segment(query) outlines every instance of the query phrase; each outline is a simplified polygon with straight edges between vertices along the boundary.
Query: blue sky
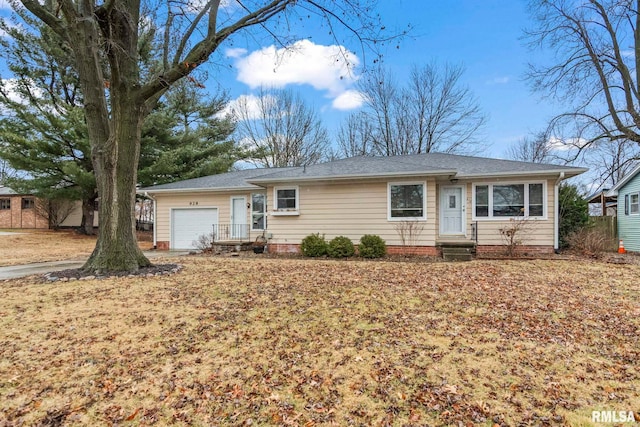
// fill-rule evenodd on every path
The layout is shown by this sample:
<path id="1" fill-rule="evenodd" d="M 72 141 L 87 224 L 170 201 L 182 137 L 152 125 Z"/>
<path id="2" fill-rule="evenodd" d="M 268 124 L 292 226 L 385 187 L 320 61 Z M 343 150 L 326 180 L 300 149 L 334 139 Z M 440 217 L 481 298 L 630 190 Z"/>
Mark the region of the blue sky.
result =
<path id="1" fill-rule="evenodd" d="M 398 50 L 393 43 L 385 52 L 384 62 L 399 82 L 406 77 L 412 64 L 422 65 L 432 61 L 460 64 L 466 68 L 463 81 L 475 96 L 488 119 L 483 135 L 488 149 L 483 155 L 502 157 L 509 146 L 530 133 L 544 128 L 549 118 L 559 111 L 559 106 L 550 105 L 538 95 L 531 92 L 524 78 L 527 61 L 544 60 L 546 53 L 529 51 L 522 40 L 523 30 L 530 24 L 525 0 L 381 0 L 379 10 L 387 28 L 404 28 L 409 24 L 414 26 L 412 33 L 400 43 Z M 261 85 L 291 88 L 300 93 L 316 110 L 332 135 L 349 113 L 356 111 L 355 85 L 360 69 L 350 74 L 345 72 L 344 64 L 337 63 L 331 59 L 337 48 L 334 39 L 326 34 L 326 29 L 305 30 L 313 39 L 298 40 L 298 53 L 284 57 L 278 55 L 279 65 L 274 64 L 277 50 L 268 38 L 262 38 L 263 44 L 256 44 L 255 38 L 235 40 L 235 44 L 223 44 L 211 61 L 222 66 L 209 67 L 206 86 L 214 87 L 218 84 L 229 92 L 232 102 L 243 96 L 254 96 Z M 356 44 L 344 45 L 353 52 L 355 62 L 362 66 L 365 58 Z M 0 0 L 0 9 L 6 8 L 5 0 Z M 374 55 L 367 55 L 369 67 Z"/>
<path id="2" fill-rule="evenodd" d="M 522 39 L 523 29 L 531 25 L 524 1 L 470 0 L 435 1 L 431 0 L 381 0 L 379 9 L 387 26 L 401 28 L 410 23 L 415 27 L 410 36 L 402 41 L 398 50 L 392 45 L 385 51 L 384 61 L 399 82 L 406 77 L 412 64 L 422 65 L 433 60 L 441 63 L 449 62 L 463 65 L 466 70 L 463 80 L 475 96 L 489 119 L 484 131 L 484 136 L 489 149 L 483 154 L 503 158 L 508 146 L 532 132 L 543 129 L 551 116 L 559 111 L 559 106 L 551 105 L 538 94 L 532 93 L 524 77 L 528 61 L 544 61 L 548 53 L 531 51 Z M 317 34 L 309 44 L 308 54 L 298 55 L 282 60 L 279 67 L 268 67 L 267 50 L 258 53 L 259 47 L 254 45 L 243 49 L 222 47 L 232 68 L 210 76 L 227 88 L 233 100 L 242 95 L 255 95 L 258 84 L 292 88 L 302 94 L 309 103 L 313 104 L 330 131 L 335 131 L 342 120 L 355 109 L 337 109 L 335 102 L 337 92 L 354 90 L 353 81 L 341 81 L 343 87 L 332 88 L 329 80 L 317 84 L 317 76 L 310 76 L 309 69 L 317 69 L 320 76 L 330 80 L 331 73 L 317 63 L 322 60 L 322 48 L 329 52 L 328 48 L 334 41 Z M 362 66 L 362 55 L 355 46 L 345 45 L 355 53 Z M 251 65 L 248 58 L 259 59 Z"/>

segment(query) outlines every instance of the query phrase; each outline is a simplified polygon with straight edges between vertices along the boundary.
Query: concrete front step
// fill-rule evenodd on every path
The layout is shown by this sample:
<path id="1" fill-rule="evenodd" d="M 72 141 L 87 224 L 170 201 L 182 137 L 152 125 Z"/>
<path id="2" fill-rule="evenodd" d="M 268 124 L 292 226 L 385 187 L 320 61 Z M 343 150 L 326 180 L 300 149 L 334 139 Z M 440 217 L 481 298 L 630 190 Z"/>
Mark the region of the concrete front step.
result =
<path id="1" fill-rule="evenodd" d="M 475 252 L 475 241 L 440 241 L 436 244 L 441 247 L 443 259 L 447 261 L 471 261 Z"/>
<path id="2" fill-rule="evenodd" d="M 443 253 L 458 254 L 471 254 L 474 252 L 474 248 L 462 247 L 442 247 L 442 249 Z"/>
<path id="3" fill-rule="evenodd" d="M 472 261 L 474 256 L 470 253 L 443 253 L 443 259 L 446 261 Z"/>

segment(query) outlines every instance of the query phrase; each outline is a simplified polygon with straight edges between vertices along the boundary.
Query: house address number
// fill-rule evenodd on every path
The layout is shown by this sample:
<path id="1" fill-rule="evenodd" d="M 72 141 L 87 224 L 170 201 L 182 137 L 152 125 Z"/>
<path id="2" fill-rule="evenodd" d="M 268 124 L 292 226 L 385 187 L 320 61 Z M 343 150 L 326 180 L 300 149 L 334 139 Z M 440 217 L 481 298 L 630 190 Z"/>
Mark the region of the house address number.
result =
<path id="1" fill-rule="evenodd" d="M 198 205 L 198 201 L 190 201 L 189 204 L 191 206 L 196 206 Z"/>

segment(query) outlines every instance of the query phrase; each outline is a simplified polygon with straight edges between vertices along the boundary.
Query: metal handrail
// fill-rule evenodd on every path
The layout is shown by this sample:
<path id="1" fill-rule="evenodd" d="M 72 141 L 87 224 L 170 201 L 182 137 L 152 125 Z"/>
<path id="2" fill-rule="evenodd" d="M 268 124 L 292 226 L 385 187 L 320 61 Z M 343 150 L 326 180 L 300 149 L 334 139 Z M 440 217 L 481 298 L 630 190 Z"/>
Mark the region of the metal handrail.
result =
<path id="1" fill-rule="evenodd" d="M 249 240 L 250 236 L 250 224 L 213 224 L 213 242 L 228 241 L 245 241 Z"/>

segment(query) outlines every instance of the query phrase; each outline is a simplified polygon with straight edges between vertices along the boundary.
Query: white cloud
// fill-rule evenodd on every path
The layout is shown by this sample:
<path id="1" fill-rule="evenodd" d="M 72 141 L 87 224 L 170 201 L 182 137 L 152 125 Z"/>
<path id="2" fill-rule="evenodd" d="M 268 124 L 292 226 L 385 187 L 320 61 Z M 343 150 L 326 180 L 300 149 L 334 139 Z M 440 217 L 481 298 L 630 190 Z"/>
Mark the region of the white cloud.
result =
<path id="1" fill-rule="evenodd" d="M 19 92 L 19 80 L 14 78 L 11 78 L 2 80 L 3 88 L 7 93 L 8 98 L 12 101 L 23 104 L 27 104 L 28 100 L 23 96 Z M 39 97 L 43 95 L 42 90 L 33 84 L 30 84 L 30 91 L 35 95 L 33 96 Z"/>
<path id="2" fill-rule="evenodd" d="M 553 150 L 562 151 L 567 151 L 575 149 L 583 148 L 587 145 L 588 141 L 583 138 L 568 138 L 564 139 L 556 137 L 550 137 L 547 143 L 547 147 Z"/>
<path id="3" fill-rule="evenodd" d="M 272 87 L 281 88 L 291 84 L 308 85 L 319 91 L 325 91 L 330 98 L 336 98 L 348 92 L 357 78 L 354 71 L 359 63 L 358 57 L 344 47 L 336 45 L 318 45 L 308 40 L 301 40 L 285 48 L 276 49 L 273 45 L 248 54 L 238 49 L 229 50 L 226 55 L 236 59 L 235 64 L 238 71 L 237 80 L 254 89 L 260 87 Z"/>
<path id="4" fill-rule="evenodd" d="M 0 10 L 12 10 L 12 8 L 8 1 L 6 0 L 0 0 Z"/>
<path id="5" fill-rule="evenodd" d="M 228 48 L 230 49 L 226 49 L 225 54 L 227 57 L 232 58 L 240 58 L 246 55 L 247 51 L 246 49 L 242 48 Z"/>
<path id="6" fill-rule="evenodd" d="M 490 80 L 486 81 L 486 84 L 491 85 L 501 84 L 505 84 L 509 83 L 510 79 L 510 77 L 508 76 L 500 76 L 502 77 L 497 77 Z"/>
<path id="7" fill-rule="evenodd" d="M 332 104 L 333 108 L 340 110 L 350 110 L 355 109 L 361 107 L 364 102 L 363 96 L 361 92 L 354 90 L 347 90 L 339 95 L 333 100 Z"/>
<path id="8" fill-rule="evenodd" d="M 262 115 L 260 105 L 264 105 L 268 107 L 270 102 L 276 102 L 275 98 L 269 94 L 261 99 L 261 98 L 252 94 L 247 95 L 242 95 L 228 103 L 223 110 L 218 113 L 217 116 L 224 117 L 229 115 L 233 116 L 237 120 L 245 119 L 250 120 L 255 120 L 261 118 Z M 242 110 L 242 114 L 238 112 Z"/>

